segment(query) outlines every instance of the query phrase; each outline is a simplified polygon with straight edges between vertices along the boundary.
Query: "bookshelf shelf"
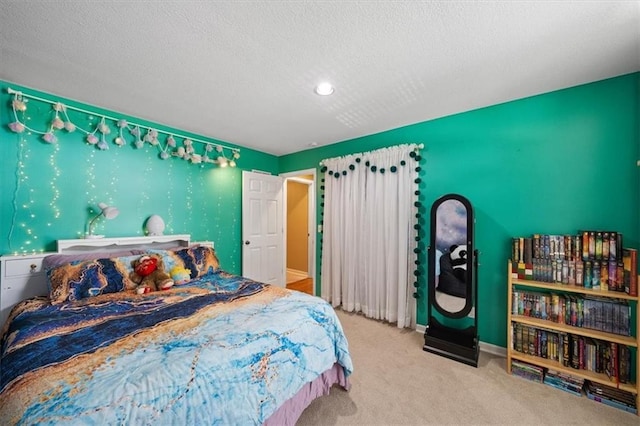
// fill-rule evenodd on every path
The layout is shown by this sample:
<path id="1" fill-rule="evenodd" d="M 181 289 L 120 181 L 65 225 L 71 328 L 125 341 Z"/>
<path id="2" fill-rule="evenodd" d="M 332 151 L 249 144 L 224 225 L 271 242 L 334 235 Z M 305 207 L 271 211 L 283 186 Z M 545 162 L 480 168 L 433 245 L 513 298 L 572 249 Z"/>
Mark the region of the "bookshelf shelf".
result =
<path id="1" fill-rule="evenodd" d="M 515 315 L 512 315 L 512 322 L 517 322 L 538 328 L 563 332 L 579 335 L 626 345 L 632 347 L 638 347 L 638 342 L 634 336 L 627 336 L 604 332 L 587 328 L 570 326 L 571 325 L 557 323 L 550 321 L 532 317 Z"/>
<path id="2" fill-rule="evenodd" d="M 509 260 L 507 264 L 508 287 L 507 308 L 507 372 L 511 374 L 512 360 L 522 361 L 536 366 L 564 373 L 577 378 L 588 380 L 595 383 L 620 389 L 634 395 L 636 403 L 636 407 L 640 406 L 640 356 L 639 352 L 640 344 L 640 321 L 639 304 L 640 298 L 623 292 L 596 290 L 574 285 L 518 279 L 514 278 L 512 274 L 512 264 Z M 518 324 L 538 330 L 561 333 L 630 347 L 634 354 L 631 360 L 634 360 L 635 380 L 631 383 L 618 383 L 606 374 L 583 369 L 573 368 L 560 361 L 541 357 L 515 350 L 514 330 Z M 621 335 L 583 327 L 578 327 L 530 316 L 517 315 L 513 313 L 513 294 L 515 288 L 519 290 L 538 289 L 545 293 L 550 293 L 575 296 L 594 296 L 627 302 L 632 305 L 633 321 L 635 325 L 632 329 L 634 336 Z"/>
<path id="3" fill-rule="evenodd" d="M 568 293 L 575 293 L 585 295 L 602 297 L 625 300 L 638 301 L 638 296 L 631 296 L 622 292 L 603 290 L 596 290 L 590 289 L 580 286 L 565 284 L 554 283 L 526 280 L 512 279 L 512 285 L 549 290 L 557 292 Z M 509 274 L 511 273 L 511 269 L 509 269 Z"/>
<path id="4" fill-rule="evenodd" d="M 534 356 L 521 353 L 514 351 L 511 358 L 523 361 L 543 367 L 548 368 L 577 377 L 582 378 L 610 386 L 616 386 L 620 389 L 633 393 L 637 393 L 636 384 L 626 384 L 622 383 L 618 384 L 612 382 L 606 374 L 597 373 L 586 370 L 579 370 L 564 366 L 560 362 Z"/>

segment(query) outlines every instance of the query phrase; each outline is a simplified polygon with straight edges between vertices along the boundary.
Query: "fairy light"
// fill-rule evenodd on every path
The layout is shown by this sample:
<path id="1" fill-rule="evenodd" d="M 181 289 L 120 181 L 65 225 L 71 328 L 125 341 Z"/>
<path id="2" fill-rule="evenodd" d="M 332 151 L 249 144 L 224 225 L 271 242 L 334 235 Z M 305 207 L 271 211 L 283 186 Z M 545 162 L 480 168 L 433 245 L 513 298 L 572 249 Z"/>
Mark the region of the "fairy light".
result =
<path id="1" fill-rule="evenodd" d="M 208 209 L 209 211 L 208 205 L 206 201 L 207 200 L 206 193 L 206 188 L 205 184 L 208 179 L 198 179 L 199 183 L 200 183 L 199 188 L 199 194 L 200 192 L 199 199 L 201 200 L 200 204 L 201 208 L 201 215 L 202 219 L 199 223 L 205 225 L 204 235 L 209 239 L 210 232 L 209 230 L 210 222 L 208 218 Z"/>
<path id="2" fill-rule="evenodd" d="M 239 249 L 238 245 L 233 245 L 231 255 L 233 260 L 232 265 L 233 270 L 239 271 L 236 263 L 235 259 L 240 259 Z M 238 184 L 238 173 L 232 173 L 231 177 L 232 183 L 227 187 L 236 187 Z M 233 215 L 232 220 L 232 225 L 231 229 L 236 229 L 239 224 L 238 215 Z M 232 205 L 231 208 L 237 211 L 239 202 L 237 197 L 233 197 L 231 201 Z M 219 232 L 219 235 L 222 236 L 222 232 Z"/>
<path id="3" fill-rule="evenodd" d="M 95 151 L 91 151 L 89 155 L 86 158 L 86 189 L 85 193 L 87 201 L 90 206 L 94 206 L 97 205 L 98 201 L 96 197 L 96 187 L 95 183 L 96 179 L 95 168 Z M 84 235 L 85 231 L 84 228 L 80 234 L 80 235 Z M 96 227 L 101 226 L 101 223 L 98 223 Z M 83 227 L 89 225 L 85 223 Z M 99 232 L 96 228 L 95 232 L 98 233 Z"/>
<path id="4" fill-rule="evenodd" d="M 173 183 L 174 179 L 169 178 L 168 181 L 168 215 L 167 220 L 165 224 L 167 231 L 170 235 L 174 233 L 173 224 L 174 218 L 173 214 L 174 208 L 174 188 Z M 173 162 L 169 162 L 169 171 L 168 175 L 173 177 Z"/>
<path id="5" fill-rule="evenodd" d="M 9 113 L 13 112 L 8 128 L 18 136 L 12 218 L 8 238 L 9 252 L 25 254 L 37 250 L 44 251 L 37 236 L 43 228 L 53 229 L 64 215 L 61 188 L 65 178 L 64 166 L 58 164 L 66 153 L 66 147 L 58 142 L 75 137 L 82 141 L 81 146 L 92 148 L 81 161 L 80 194 L 84 190 L 87 203 L 93 207 L 100 201 L 109 201 L 116 198 L 121 180 L 119 163 L 122 159 L 119 147 L 132 146 L 148 149 L 143 168 L 139 212 L 156 198 L 152 194 L 153 176 L 157 176 L 156 159 L 166 160 L 178 156 L 191 165 L 200 165 L 192 171 L 186 171 L 189 177 L 183 182 L 171 178 L 176 171 L 176 161 L 167 161 L 169 179 L 163 186 L 168 192 L 167 230 L 173 234 L 176 230 L 176 218 L 184 215 L 185 229 L 192 225 L 190 219 L 196 211 L 201 220 L 199 232 L 223 234 L 219 223 L 210 223 L 212 199 L 207 199 L 208 179 L 199 179 L 197 184 L 191 174 L 199 169 L 203 172 L 212 169 L 206 165 L 226 166 L 226 176 L 238 176 L 231 172 L 240 156 L 241 149 L 178 134 L 162 132 L 144 125 L 117 119 L 95 112 L 65 105 L 61 103 L 17 92 L 9 88 L 8 92 L 12 97 Z M 35 152 L 30 149 L 31 141 L 41 145 L 51 145 L 48 157 L 35 158 Z M 104 174 L 99 152 L 111 148 L 111 165 Z M 86 224 L 79 221 L 70 232 L 80 238 L 84 237 Z M 219 192 L 218 212 L 230 207 Z M 32 173 L 41 166 L 41 161 L 48 166 L 48 176 L 42 176 L 42 172 Z M 201 197 L 207 200 L 198 206 L 195 201 Z M 234 228 L 240 219 L 233 217 Z M 177 155 L 182 148 L 183 155 Z"/>
<path id="6" fill-rule="evenodd" d="M 110 203 L 114 203 L 118 198 L 118 188 L 117 183 L 120 176 L 120 157 L 120 150 L 116 150 L 112 153 L 111 166 L 109 167 L 110 175 L 109 184 L 107 192 L 107 196 Z"/>
<path id="7" fill-rule="evenodd" d="M 99 201 L 105 202 L 109 205 L 118 204 L 113 200 L 116 200 L 115 193 L 115 183 L 118 175 L 117 164 L 113 155 L 112 154 L 111 161 L 111 165 L 108 169 L 109 174 L 108 179 L 101 179 L 100 182 L 105 182 L 105 184 L 101 186 L 101 189 L 97 192 L 101 194 L 101 200 Z M 115 150 L 115 154 L 117 154 L 119 150 Z"/>
<path id="8" fill-rule="evenodd" d="M 9 248 L 13 251 L 13 236 L 19 211 L 24 212 L 20 216 L 29 218 L 29 223 L 37 223 L 37 217 L 32 208 L 35 203 L 34 189 L 29 187 L 29 176 L 26 172 L 26 167 L 30 160 L 31 156 L 31 151 L 27 142 L 27 137 L 32 135 L 32 132 L 24 126 L 27 130 L 26 134 L 22 131 L 17 133 L 20 133 L 17 156 L 16 179 L 16 184 L 13 195 L 13 212 L 12 221 L 8 237 Z M 23 254 L 27 254 L 31 250 L 32 239 L 37 239 L 33 230 L 27 222 L 20 222 L 17 227 L 21 231 L 22 243 L 17 251 Z M 26 100 L 21 100 L 13 103 L 14 117 L 17 121 L 26 122 L 31 118 L 25 115 L 27 110 Z M 21 202 L 21 193 L 25 195 Z M 24 188 L 28 188 L 25 193 Z"/>
<path id="9" fill-rule="evenodd" d="M 58 186 L 58 180 L 60 176 L 60 170 L 57 164 L 56 160 L 59 153 L 60 148 L 57 143 L 49 157 L 49 164 L 53 172 L 53 176 L 51 180 L 51 189 L 53 193 L 49 205 L 52 211 L 52 215 L 54 219 L 59 219 L 61 214 L 60 209 L 58 205 L 58 201 L 60 197 L 60 192 Z M 48 221 L 47 226 L 51 228 L 52 223 Z"/>
<path id="10" fill-rule="evenodd" d="M 140 196 L 137 203 L 137 217 L 142 219 L 145 215 L 146 211 L 143 211 L 144 207 L 149 205 L 150 196 L 148 190 L 150 186 L 149 179 L 153 174 L 152 160 L 150 156 L 146 156 L 145 161 L 145 165 L 143 174 L 142 178 L 135 184 L 140 192 Z M 139 227 L 137 232 L 139 235 L 142 231 L 142 227 Z"/>
<path id="11" fill-rule="evenodd" d="M 193 202 L 192 204 L 193 196 L 193 179 L 188 179 L 186 190 L 185 204 L 186 210 L 183 216 L 184 220 L 183 225 L 183 229 L 189 229 L 189 220 L 192 216 L 193 208 Z"/>

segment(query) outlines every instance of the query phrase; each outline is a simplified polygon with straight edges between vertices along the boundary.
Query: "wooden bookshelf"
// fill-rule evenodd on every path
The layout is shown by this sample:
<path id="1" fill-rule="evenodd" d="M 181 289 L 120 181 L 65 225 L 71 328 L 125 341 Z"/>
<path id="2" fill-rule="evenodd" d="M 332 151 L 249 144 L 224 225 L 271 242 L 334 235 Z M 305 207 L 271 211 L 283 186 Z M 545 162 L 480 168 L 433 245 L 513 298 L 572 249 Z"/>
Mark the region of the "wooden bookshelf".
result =
<path id="1" fill-rule="evenodd" d="M 509 260 L 507 267 L 508 284 L 507 307 L 508 316 L 507 320 L 507 372 L 511 375 L 511 361 L 515 359 L 531 364 L 565 373 L 575 377 L 617 388 L 634 394 L 636 399 L 636 406 L 640 408 L 640 381 L 638 377 L 640 373 L 640 354 L 638 350 L 640 346 L 640 316 L 638 312 L 639 296 L 631 296 L 622 292 L 589 289 L 580 286 L 529 280 L 514 279 L 512 275 L 512 264 Z M 581 336 L 628 346 L 635 349 L 635 381 L 631 383 L 617 383 L 611 380 L 607 374 L 564 366 L 562 362 L 519 352 L 514 349 L 514 343 L 512 328 L 517 323 L 523 324 L 530 327 Z M 628 301 L 635 304 L 635 336 L 626 336 L 582 327 L 578 327 L 534 317 L 513 314 L 512 310 L 513 290 L 520 287 L 531 289 L 540 289 L 551 293 L 584 295 Z"/>

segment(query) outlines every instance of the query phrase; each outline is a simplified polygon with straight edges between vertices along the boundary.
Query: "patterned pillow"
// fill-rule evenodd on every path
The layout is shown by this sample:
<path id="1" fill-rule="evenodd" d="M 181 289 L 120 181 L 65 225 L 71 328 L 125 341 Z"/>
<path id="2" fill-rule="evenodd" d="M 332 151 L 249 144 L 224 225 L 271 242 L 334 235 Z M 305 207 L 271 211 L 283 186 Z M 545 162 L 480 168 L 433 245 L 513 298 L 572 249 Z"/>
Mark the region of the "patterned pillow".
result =
<path id="1" fill-rule="evenodd" d="M 219 261 L 213 248 L 206 246 L 198 246 L 200 245 L 174 250 L 148 250 L 149 253 L 161 254 L 164 265 L 166 271 L 169 272 L 175 267 L 187 269 L 190 273 L 190 278 L 193 279 L 204 275 L 208 273 L 217 271 L 219 268 Z"/>
<path id="2" fill-rule="evenodd" d="M 185 250 L 189 253 L 193 263 L 198 272 L 198 277 L 217 271 L 219 268 L 219 260 L 213 248 L 206 246 L 193 246 Z"/>
<path id="3" fill-rule="evenodd" d="M 46 270 L 69 263 L 105 258 L 123 257 L 126 256 L 143 254 L 146 251 L 137 249 L 132 249 L 128 250 L 122 250 L 110 252 L 102 251 L 97 252 L 77 253 L 52 254 L 47 256 L 43 259 L 42 268 Z"/>
<path id="4" fill-rule="evenodd" d="M 113 293 L 135 288 L 136 284 L 129 279 L 129 274 L 132 270 L 131 261 L 141 256 L 139 255 L 96 259 L 81 261 L 76 261 L 52 268 L 47 271 L 47 275 L 51 304 L 57 304 L 67 301 L 74 301 L 102 294 Z"/>

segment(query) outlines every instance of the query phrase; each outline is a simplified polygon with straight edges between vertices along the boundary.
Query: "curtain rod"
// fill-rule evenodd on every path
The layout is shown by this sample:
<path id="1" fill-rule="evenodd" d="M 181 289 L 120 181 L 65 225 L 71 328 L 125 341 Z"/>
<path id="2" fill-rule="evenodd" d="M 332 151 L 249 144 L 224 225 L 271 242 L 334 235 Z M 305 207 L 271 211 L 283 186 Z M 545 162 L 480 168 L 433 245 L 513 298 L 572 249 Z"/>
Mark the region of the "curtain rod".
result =
<path id="1" fill-rule="evenodd" d="M 121 120 L 107 115 L 84 109 L 67 105 L 60 102 L 53 101 L 33 95 L 20 92 L 8 87 L 7 90 L 8 94 L 24 97 L 55 105 L 59 103 L 64 105 L 64 108 L 92 115 L 96 115 L 112 121 L 117 122 Z M 195 142 L 222 148 L 227 149 L 233 152 L 240 152 L 240 148 L 231 147 L 221 144 L 183 135 L 177 133 L 173 133 L 162 130 L 153 129 L 160 133 L 184 139 L 188 139 Z M 140 127 L 149 129 L 149 126 L 127 120 L 127 123 L 137 127 Z"/>
<path id="2" fill-rule="evenodd" d="M 348 156 L 362 156 L 376 152 L 383 149 L 396 147 L 400 147 L 404 145 L 409 147 L 413 147 L 413 150 L 419 150 L 424 149 L 424 144 L 420 143 L 421 144 L 414 144 L 410 143 L 408 144 L 401 144 L 377 149 L 377 150 L 370 151 L 359 153 L 354 153 L 343 156 L 336 157 L 324 159 L 319 162 L 320 166 L 324 165 L 324 162 L 329 161 L 340 159 L 344 158 Z"/>

